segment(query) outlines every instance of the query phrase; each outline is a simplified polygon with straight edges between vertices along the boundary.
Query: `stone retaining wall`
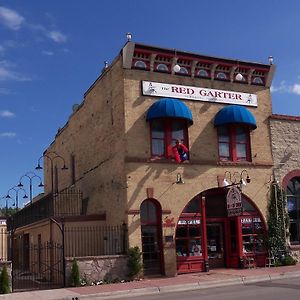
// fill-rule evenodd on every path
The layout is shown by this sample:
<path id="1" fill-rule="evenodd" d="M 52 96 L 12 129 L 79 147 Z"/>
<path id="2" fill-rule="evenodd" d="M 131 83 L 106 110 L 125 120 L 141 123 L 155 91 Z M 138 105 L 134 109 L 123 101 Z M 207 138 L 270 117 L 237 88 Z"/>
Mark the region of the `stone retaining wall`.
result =
<path id="1" fill-rule="evenodd" d="M 127 278 L 128 277 L 127 256 L 121 255 L 113 255 L 111 256 L 83 257 L 76 257 L 77 263 L 79 267 L 80 277 L 83 282 L 83 286 L 86 282 L 87 285 L 98 284 L 105 282 L 118 282 Z M 71 271 L 73 260 L 75 258 L 66 258 L 66 282 L 68 286 L 69 284 Z"/>

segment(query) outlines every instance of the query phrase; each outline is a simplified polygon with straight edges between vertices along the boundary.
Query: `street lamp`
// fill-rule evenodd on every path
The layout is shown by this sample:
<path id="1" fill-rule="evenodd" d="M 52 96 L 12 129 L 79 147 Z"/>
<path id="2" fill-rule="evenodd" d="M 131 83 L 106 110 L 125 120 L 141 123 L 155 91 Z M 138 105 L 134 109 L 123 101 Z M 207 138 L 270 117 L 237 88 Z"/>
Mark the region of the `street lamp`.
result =
<path id="1" fill-rule="evenodd" d="M 237 186 L 240 188 L 248 183 L 252 182 L 251 181 L 250 177 L 247 171 L 247 170 L 243 169 L 240 173 L 236 171 L 232 173 L 229 171 L 225 171 L 224 177 L 223 184 L 224 187 Z"/>
<path id="2" fill-rule="evenodd" d="M 38 186 L 39 187 L 44 187 L 44 183 L 43 185 L 41 177 L 37 175 L 33 172 L 28 172 L 22 176 L 21 177 L 19 181 L 19 184 L 16 186 L 21 188 L 25 185 L 22 184 L 22 179 L 26 177 L 27 178 L 29 179 L 30 195 L 30 202 L 32 202 L 32 182 L 34 178 L 38 178 L 40 182 Z"/>
<path id="3" fill-rule="evenodd" d="M 34 169 L 38 170 L 42 170 L 43 168 L 40 164 L 42 158 L 47 159 L 50 161 L 51 182 L 51 189 L 52 195 L 54 192 L 54 176 L 53 172 L 54 172 L 53 164 L 55 160 L 61 160 L 63 163 L 63 168 L 62 166 L 61 170 L 67 170 L 68 168 L 65 163 L 65 159 L 54 151 L 50 151 L 45 154 L 42 155 L 38 160 L 38 164 L 36 168 Z"/>
<path id="4" fill-rule="evenodd" d="M 17 211 L 19 207 L 18 196 L 19 198 L 19 191 L 22 190 L 24 194 L 23 199 L 27 199 L 28 197 L 26 193 L 25 189 L 19 187 L 15 188 L 17 187 L 13 187 L 9 189 L 5 198 L 6 198 L 6 212 L 8 209 L 8 199 L 11 199 L 10 192 L 11 191 L 13 190 L 14 191 L 16 196 L 15 197 L 15 203 L 14 202 L 13 206 L 16 205 Z"/>

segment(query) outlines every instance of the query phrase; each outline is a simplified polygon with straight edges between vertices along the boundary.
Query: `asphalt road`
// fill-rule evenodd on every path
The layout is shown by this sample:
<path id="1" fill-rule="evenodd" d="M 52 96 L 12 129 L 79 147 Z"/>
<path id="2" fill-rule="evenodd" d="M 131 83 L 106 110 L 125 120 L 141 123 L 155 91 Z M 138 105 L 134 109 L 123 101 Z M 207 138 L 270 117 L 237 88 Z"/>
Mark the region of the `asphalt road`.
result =
<path id="1" fill-rule="evenodd" d="M 148 296 L 144 296 L 132 297 L 132 299 L 137 300 L 141 299 L 144 300 L 183 300 L 262 300 L 284 300 L 288 299 L 293 300 L 300 299 L 300 277 L 297 278 L 287 279 L 273 281 L 261 282 L 251 284 L 230 286 L 226 287 L 214 288 L 172 293 L 165 293 Z"/>

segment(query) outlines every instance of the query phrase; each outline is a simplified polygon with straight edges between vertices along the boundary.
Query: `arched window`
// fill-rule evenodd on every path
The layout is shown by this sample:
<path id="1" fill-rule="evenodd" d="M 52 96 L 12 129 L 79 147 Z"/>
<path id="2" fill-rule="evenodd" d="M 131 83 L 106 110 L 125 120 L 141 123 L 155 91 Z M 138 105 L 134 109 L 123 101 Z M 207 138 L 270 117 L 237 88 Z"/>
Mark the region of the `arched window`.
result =
<path id="1" fill-rule="evenodd" d="M 156 200 L 152 199 L 147 199 L 141 204 L 140 209 L 141 229 L 142 247 L 144 270 L 145 275 L 157 274 L 162 274 L 162 240 L 161 217 L 161 206 Z"/>
<path id="2" fill-rule="evenodd" d="M 188 72 L 187 68 L 183 67 L 181 67 L 179 72 L 177 73 L 181 74 L 186 75 L 188 74 Z"/>
<path id="3" fill-rule="evenodd" d="M 141 60 L 137 61 L 134 63 L 134 67 L 140 69 L 146 69 L 147 67 L 146 63 L 143 61 L 139 61 Z"/>
<path id="4" fill-rule="evenodd" d="M 218 129 L 218 141 L 219 157 L 221 161 L 251 161 L 250 142 L 250 131 L 249 126 L 245 125 L 230 125 L 228 126 L 220 126 Z"/>
<path id="5" fill-rule="evenodd" d="M 200 69 L 197 74 L 199 77 L 209 77 L 209 75 L 207 71 L 203 69 Z"/>
<path id="6" fill-rule="evenodd" d="M 287 205 L 290 222 L 289 226 L 290 238 L 290 243 L 293 245 L 299 245 L 300 243 L 300 177 L 294 177 L 288 182 L 286 190 L 287 196 Z"/>
<path id="7" fill-rule="evenodd" d="M 216 76 L 217 80 L 218 79 L 226 80 L 227 78 L 226 74 L 222 72 L 218 72 Z"/>
<path id="8" fill-rule="evenodd" d="M 263 85 L 263 80 L 259 77 L 254 77 L 252 81 L 252 83 L 260 85 Z"/>
<path id="9" fill-rule="evenodd" d="M 160 63 L 162 64 L 158 64 L 156 68 L 157 71 L 168 72 L 169 70 L 166 64 L 164 64 Z"/>

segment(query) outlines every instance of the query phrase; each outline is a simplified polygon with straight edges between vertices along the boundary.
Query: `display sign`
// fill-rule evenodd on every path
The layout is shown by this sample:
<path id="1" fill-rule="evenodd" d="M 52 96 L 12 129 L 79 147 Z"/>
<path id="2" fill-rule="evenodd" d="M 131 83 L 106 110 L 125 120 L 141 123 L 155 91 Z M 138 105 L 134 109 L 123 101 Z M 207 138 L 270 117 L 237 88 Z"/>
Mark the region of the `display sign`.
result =
<path id="1" fill-rule="evenodd" d="M 234 104 L 257 107 L 257 95 L 248 93 L 244 93 L 235 91 L 229 91 L 196 87 L 172 84 L 160 83 L 156 82 L 144 81 L 142 83 L 142 91 L 143 95 L 151 96 L 166 97 L 185 99 L 208 102 L 221 103 Z"/>
<path id="2" fill-rule="evenodd" d="M 227 199 L 227 213 L 229 217 L 234 216 L 238 216 L 242 214 L 242 198 L 240 189 L 236 186 L 231 186 L 228 191 L 227 194 L 226 201 Z"/>
<path id="3" fill-rule="evenodd" d="M 184 225 L 188 224 L 192 225 L 196 225 L 201 223 L 201 221 L 197 219 L 193 219 L 195 220 L 179 220 L 178 223 L 180 225 Z"/>

